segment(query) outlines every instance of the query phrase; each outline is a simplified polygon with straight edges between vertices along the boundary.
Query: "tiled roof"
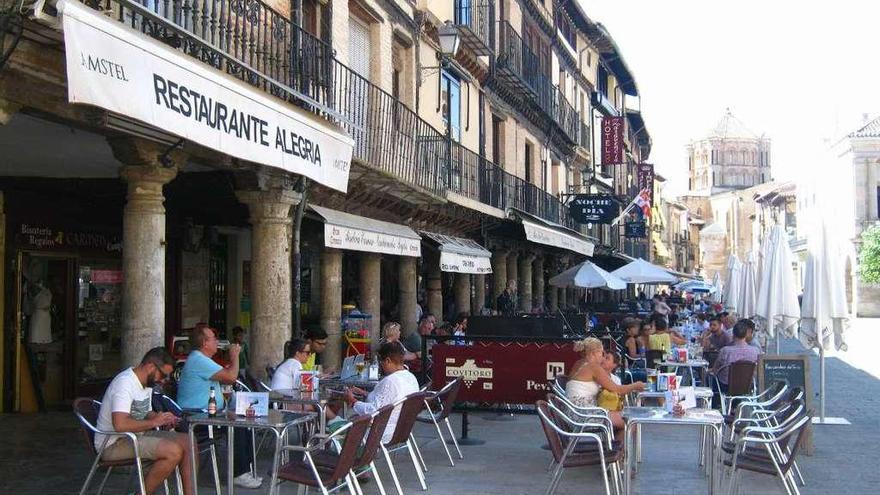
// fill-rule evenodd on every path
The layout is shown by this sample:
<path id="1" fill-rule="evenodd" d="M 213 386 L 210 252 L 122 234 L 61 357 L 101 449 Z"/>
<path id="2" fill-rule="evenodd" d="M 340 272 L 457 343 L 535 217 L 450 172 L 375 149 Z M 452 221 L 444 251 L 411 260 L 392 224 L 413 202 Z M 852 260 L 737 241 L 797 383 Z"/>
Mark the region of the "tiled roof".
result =
<path id="1" fill-rule="evenodd" d="M 747 138 L 754 139 L 758 137 L 755 133 L 748 129 L 742 121 L 735 117 L 728 108 L 725 114 L 712 130 L 709 137 L 732 138 Z"/>
<path id="2" fill-rule="evenodd" d="M 880 117 L 879 117 L 871 121 L 866 124 L 859 129 L 851 133 L 848 137 L 880 137 Z"/>

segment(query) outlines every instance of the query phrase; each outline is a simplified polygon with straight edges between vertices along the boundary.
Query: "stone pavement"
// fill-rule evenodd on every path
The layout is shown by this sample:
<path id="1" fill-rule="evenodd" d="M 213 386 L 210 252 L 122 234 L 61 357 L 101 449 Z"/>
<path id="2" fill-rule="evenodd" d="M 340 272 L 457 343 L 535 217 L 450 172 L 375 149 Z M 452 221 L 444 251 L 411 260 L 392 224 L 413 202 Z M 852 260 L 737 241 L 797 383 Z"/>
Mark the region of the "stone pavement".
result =
<path id="1" fill-rule="evenodd" d="M 462 447 L 466 459 L 449 468 L 442 449 L 426 425 L 419 425 L 417 437 L 429 466 L 428 481 L 430 492 L 440 494 L 490 494 L 505 495 L 542 493 L 547 487 L 549 452 L 539 447 L 546 443 L 535 415 L 521 415 L 507 421 L 498 421 L 494 414 L 471 414 L 471 436 L 487 441 L 483 446 Z M 845 416 L 853 426 L 817 426 L 815 432 L 816 454 L 802 457 L 801 466 L 808 484 L 801 492 L 807 494 L 875 492 L 880 484 L 880 474 L 872 455 L 880 441 L 880 380 L 844 361 L 846 354 L 827 360 L 827 382 L 829 393 L 828 416 Z M 47 495 L 78 493 L 91 460 L 85 456 L 81 438 L 72 414 L 67 411 L 40 415 L 0 415 L 0 494 Z M 644 461 L 635 482 L 635 493 L 693 494 L 706 492 L 706 480 L 696 466 L 696 429 L 645 426 L 643 437 Z M 557 494 L 602 493 L 601 477 L 597 469 L 566 470 Z M 768 476 L 745 474 L 741 494 L 784 494 L 781 484 Z M 406 493 L 420 493 L 411 463 L 402 453 L 396 461 Z M 112 475 L 105 494 L 125 493 L 127 475 Z M 212 493 L 208 471 L 202 470 L 200 493 Z M 395 493 L 383 462 L 378 467 L 389 494 Z M 795 340 L 784 342 L 783 352 L 805 352 Z M 260 459 L 259 471 L 265 471 L 271 465 L 267 452 Z M 815 388 L 818 393 L 818 362 L 814 358 L 812 366 Z M 365 494 L 378 493 L 376 482 L 364 485 Z M 296 494 L 294 485 L 284 484 L 282 494 Z M 264 490 L 236 490 L 243 495 L 266 493 Z"/>

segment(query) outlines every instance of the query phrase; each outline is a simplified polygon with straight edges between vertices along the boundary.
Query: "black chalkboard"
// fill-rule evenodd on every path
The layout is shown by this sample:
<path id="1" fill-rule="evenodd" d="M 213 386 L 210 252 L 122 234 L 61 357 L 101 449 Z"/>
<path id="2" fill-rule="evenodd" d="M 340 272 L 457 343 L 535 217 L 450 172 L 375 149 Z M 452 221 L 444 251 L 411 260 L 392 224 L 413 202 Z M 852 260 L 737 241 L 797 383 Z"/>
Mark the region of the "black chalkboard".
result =
<path id="1" fill-rule="evenodd" d="M 789 388 L 796 387 L 801 387 L 807 393 L 807 384 L 809 373 L 809 357 L 805 355 L 774 355 L 770 356 L 762 356 L 758 364 L 759 384 L 762 391 L 776 381 L 781 380 L 787 383 Z"/>

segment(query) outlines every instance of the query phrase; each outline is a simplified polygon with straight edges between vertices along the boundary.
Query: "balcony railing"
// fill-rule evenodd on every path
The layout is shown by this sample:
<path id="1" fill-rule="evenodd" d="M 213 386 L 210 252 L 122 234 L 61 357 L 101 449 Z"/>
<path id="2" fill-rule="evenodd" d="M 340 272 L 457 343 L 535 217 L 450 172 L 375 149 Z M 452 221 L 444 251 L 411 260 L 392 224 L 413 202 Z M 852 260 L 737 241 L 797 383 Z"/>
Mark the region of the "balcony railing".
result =
<path id="1" fill-rule="evenodd" d="M 354 158 L 411 185 L 440 196 L 448 190 L 497 208 L 514 207 L 550 221 L 572 226 L 567 211 L 554 196 L 504 170 L 457 143 L 452 143 L 452 159 L 448 166 L 449 146 L 444 134 L 429 124 L 396 98 L 337 60 L 331 47 L 294 24 L 259 0 L 82 0 L 86 5 L 107 12 L 119 21 L 266 92 L 292 103 L 335 118 L 355 140 Z"/>
<path id="2" fill-rule="evenodd" d="M 559 88 L 552 84 L 552 79 L 544 72 L 540 59 L 520 36 L 508 21 L 499 21 L 499 47 L 496 63 L 503 80 L 515 91 L 527 94 L 532 102 L 553 122 L 560 128 L 571 143 L 578 144 L 579 118 L 576 111 Z"/>
<path id="3" fill-rule="evenodd" d="M 454 0 L 454 23 L 459 29 L 463 45 L 479 56 L 492 54 L 492 38 L 490 29 L 494 7 L 494 0 Z"/>

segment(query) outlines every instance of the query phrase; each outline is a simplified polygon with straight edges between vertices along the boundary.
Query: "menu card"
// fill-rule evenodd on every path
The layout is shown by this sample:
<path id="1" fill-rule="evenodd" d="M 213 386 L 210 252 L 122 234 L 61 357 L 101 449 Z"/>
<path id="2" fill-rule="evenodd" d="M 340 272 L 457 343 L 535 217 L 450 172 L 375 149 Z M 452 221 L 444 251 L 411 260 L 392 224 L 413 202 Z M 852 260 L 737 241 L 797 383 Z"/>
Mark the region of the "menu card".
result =
<path id="1" fill-rule="evenodd" d="M 255 416 L 259 417 L 264 416 L 268 416 L 269 404 L 269 394 L 266 392 L 237 392 L 235 399 L 235 411 L 237 415 L 246 416 L 247 408 L 252 404 L 255 411 Z"/>

